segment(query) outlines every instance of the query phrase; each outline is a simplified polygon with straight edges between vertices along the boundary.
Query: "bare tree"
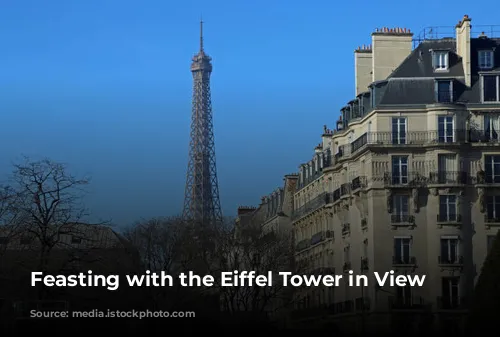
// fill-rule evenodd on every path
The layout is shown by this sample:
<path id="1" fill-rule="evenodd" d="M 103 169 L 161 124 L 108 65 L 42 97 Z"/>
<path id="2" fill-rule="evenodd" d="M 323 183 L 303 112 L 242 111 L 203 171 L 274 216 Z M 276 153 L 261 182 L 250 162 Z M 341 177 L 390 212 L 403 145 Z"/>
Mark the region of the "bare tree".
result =
<path id="1" fill-rule="evenodd" d="M 289 307 L 292 302 L 292 288 L 283 286 L 276 274 L 283 271 L 294 272 L 300 272 L 294 264 L 291 236 L 287 233 L 279 232 L 273 232 L 263 233 L 260 226 L 246 228 L 237 235 L 228 235 L 222 252 L 222 269 L 228 271 L 239 270 L 253 271 L 257 274 L 267 275 L 270 271 L 273 276 L 272 286 L 261 287 L 256 285 L 231 287 L 220 287 L 221 301 L 224 310 L 231 313 L 245 312 L 260 316 L 264 316 L 270 313 L 275 314 Z"/>
<path id="2" fill-rule="evenodd" d="M 67 167 L 63 164 L 46 159 L 39 161 L 30 161 L 28 157 L 21 164 L 15 164 L 12 179 L 12 188 L 8 189 L 6 206 L 7 212 L 3 211 L 7 216 L 3 217 L 15 231 L 16 243 L 9 243 L 10 250 L 18 252 L 8 257 L 12 263 L 15 256 L 16 268 L 23 267 L 27 270 L 35 270 L 47 273 L 50 269 L 59 268 L 51 271 L 58 272 L 71 262 L 75 255 L 67 251 L 74 246 L 72 241 L 74 236 L 81 241 L 79 247 L 89 249 L 95 245 L 91 242 L 96 239 L 90 227 L 81 223 L 86 213 L 85 209 L 82 204 L 82 198 L 85 192 L 84 187 L 88 184 L 89 180 L 85 178 L 79 179 L 67 172 Z M 63 257 L 58 255 L 58 263 L 54 263 L 55 259 L 53 253 L 55 248 L 67 250 Z M 86 249 L 79 249 L 80 253 Z"/>

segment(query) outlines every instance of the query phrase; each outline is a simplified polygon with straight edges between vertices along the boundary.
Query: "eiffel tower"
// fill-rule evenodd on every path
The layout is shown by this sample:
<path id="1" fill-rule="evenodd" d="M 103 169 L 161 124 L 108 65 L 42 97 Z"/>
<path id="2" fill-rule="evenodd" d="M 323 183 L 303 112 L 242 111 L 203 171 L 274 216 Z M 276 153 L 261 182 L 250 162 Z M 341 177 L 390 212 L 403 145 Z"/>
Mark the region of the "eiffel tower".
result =
<path id="1" fill-rule="evenodd" d="M 216 169 L 216 161 L 210 86 L 210 78 L 212 70 L 211 58 L 205 53 L 203 43 L 203 21 L 200 21 L 200 51 L 192 58 L 191 70 L 193 77 L 192 115 L 191 126 L 188 164 L 183 215 L 184 220 L 208 226 L 222 222 L 222 215 L 219 196 L 218 181 Z"/>

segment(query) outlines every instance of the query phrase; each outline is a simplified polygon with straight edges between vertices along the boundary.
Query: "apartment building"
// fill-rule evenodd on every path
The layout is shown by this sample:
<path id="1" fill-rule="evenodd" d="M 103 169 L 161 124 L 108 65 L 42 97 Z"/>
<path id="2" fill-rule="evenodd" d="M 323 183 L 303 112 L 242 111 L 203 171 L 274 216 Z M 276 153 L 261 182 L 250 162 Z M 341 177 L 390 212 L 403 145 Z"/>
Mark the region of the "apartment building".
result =
<path id="1" fill-rule="evenodd" d="M 345 273 L 365 274 L 370 281 L 367 287 L 308 288 L 297 292 L 297 309 L 294 314 L 297 324 L 322 324 L 333 321 L 342 329 L 394 329 L 406 331 L 423 332 L 430 328 L 444 329 L 449 332 L 460 331 L 467 305 L 493 237 L 500 226 L 500 40 L 479 31 L 472 31 L 470 17 L 464 16 L 448 35 L 415 36 L 406 28 L 381 28 L 371 34 L 371 44 L 355 49 L 355 97 L 342 109 L 334 130 L 324 127 L 321 143 L 316 147 L 313 159 L 299 167 L 298 189 L 294 195 L 293 229 L 296 243 L 295 254 L 297 260 L 312 262 L 311 272 L 318 274 Z M 421 288 L 377 286 L 372 272 L 386 272 L 391 270 L 402 275 L 426 275 L 425 285 Z"/>

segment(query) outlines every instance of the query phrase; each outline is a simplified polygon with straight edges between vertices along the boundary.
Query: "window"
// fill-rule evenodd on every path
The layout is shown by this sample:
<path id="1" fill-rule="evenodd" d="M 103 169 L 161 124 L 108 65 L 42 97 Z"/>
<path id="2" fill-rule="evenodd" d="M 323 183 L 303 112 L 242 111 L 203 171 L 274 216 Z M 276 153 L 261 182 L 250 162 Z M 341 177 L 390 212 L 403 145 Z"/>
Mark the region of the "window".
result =
<path id="1" fill-rule="evenodd" d="M 403 184 L 407 184 L 408 182 L 408 157 L 406 156 L 393 156 L 392 159 L 392 184 L 397 185 Z"/>
<path id="2" fill-rule="evenodd" d="M 407 127 L 406 118 L 396 117 L 397 118 L 392 118 L 392 144 L 406 144 L 406 137 Z"/>
<path id="3" fill-rule="evenodd" d="M 456 154 L 438 154 L 438 183 L 441 184 L 454 183 L 456 180 Z"/>
<path id="4" fill-rule="evenodd" d="M 500 183 L 500 155 L 489 155 L 485 156 L 485 172 L 486 178 L 485 176 L 486 183 Z"/>
<path id="5" fill-rule="evenodd" d="M 488 235 L 487 238 L 487 252 L 489 253 L 491 250 L 493 246 L 494 242 L 496 238 L 496 235 Z"/>
<path id="6" fill-rule="evenodd" d="M 434 51 L 433 54 L 433 62 L 434 70 L 437 71 L 443 71 L 448 69 L 449 65 L 449 55 L 448 51 Z"/>
<path id="7" fill-rule="evenodd" d="M 482 50 L 484 51 L 479 51 L 478 56 L 478 65 L 480 69 L 489 69 L 493 68 L 494 64 L 494 52 L 491 50 Z"/>
<path id="8" fill-rule="evenodd" d="M 397 223 L 408 222 L 409 220 L 409 208 L 408 203 L 409 205 L 409 196 L 405 195 L 395 195 L 393 198 L 393 206 L 392 223 Z"/>
<path id="9" fill-rule="evenodd" d="M 72 244 L 80 244 L 82 240 L 80 237 L 76 236 L 72 236 L 71 241 Z"/>
<path id="10" fill-rule="evenodd" d="M 459 241 L 457 237 L 442 237 L 440 242 L 441 248 L 441 253 L 439 261 L 442 264 L 454 264 L 460 262 L 459 251 Z"/>
<path id="11" fill-rule="evenodd" d="M 487 196 L 486 200 L 487 220 L 490 222 L 500 222 L 500 195 L 496 195 L 498 196 Z"/>
<path id="12" fill-rule="evenodd" d="M 453 116 L 439 116 L 438 119 L 438 142 L 443 143 L 450 143 L 454 141 L 454 123 Z"/>
<path id="13" fill-rule="evenodd" d="M 443 308 L 451 308 L 456 307 L 460 304 L 459 291 L 459 277 L 442 277 L 442 295 L 443 303 L 442 301 Z"/>
<path id="14" fill-rule="evenodd" d="M 482 88 L 483 102 L 500 102 L 500 75 L 482 75 Z"/>
<path id="15" fill-rule="evenodd" d="M 498 133 L 500 130 L 500 115 L 496 114 L 487 114 L 484 116 L 484 120 L 485 134 L 486 138 L 485 141 L 496 140 L 498 140 Z"/>
<path id="16" fill-rule="evenodd" d="M 440 195 L 440 208 L 438 216 L 438 221 L 443 222 L 453 222 L 458 221 L 456 201 L 456 195 Z"/>
<path id="17" fill-rule="evenodd" d="M 394 238 L 394 264 L 410 264 L 411 262 L 410 252 L 411 246 L 411 238 L 409 237 L 396 237 L 398 238 Z"/>
<path id="18" fill-rule="evenodd" d="M 435 84 L 436 100 L 436 102 L 441 103 L 449 103 L 453 101 L 453 82 L 450 80 L 437 80 Z"/>

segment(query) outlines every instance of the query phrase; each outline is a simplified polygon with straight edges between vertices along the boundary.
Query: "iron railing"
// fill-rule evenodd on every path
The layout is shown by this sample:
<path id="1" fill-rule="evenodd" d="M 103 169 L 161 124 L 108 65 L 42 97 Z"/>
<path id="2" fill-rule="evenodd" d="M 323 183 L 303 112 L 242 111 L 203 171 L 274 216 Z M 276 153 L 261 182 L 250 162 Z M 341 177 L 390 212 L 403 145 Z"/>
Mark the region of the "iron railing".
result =
<path id="1" fill-rule="evenodd" d="M 410 256 L 393 256 L 392 263 L 394 265 L 416 265 L 416 257 Z"/>

